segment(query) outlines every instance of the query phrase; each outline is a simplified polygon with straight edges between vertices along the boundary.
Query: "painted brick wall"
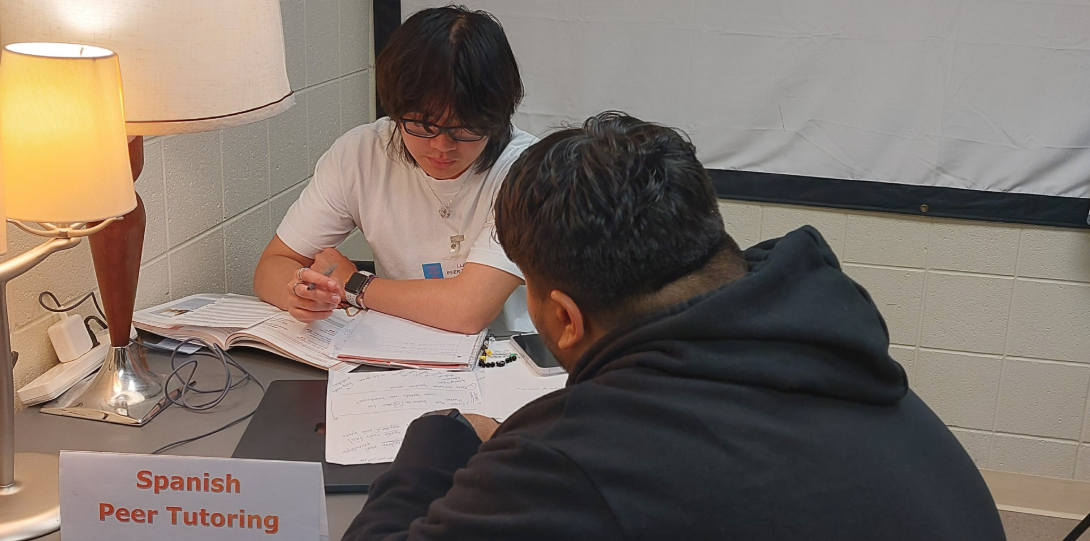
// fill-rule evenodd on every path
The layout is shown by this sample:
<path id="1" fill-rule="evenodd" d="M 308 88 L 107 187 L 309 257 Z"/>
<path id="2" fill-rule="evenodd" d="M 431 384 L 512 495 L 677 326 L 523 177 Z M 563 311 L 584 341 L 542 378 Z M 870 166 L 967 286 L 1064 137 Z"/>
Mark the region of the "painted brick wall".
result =
<path id="1" fill-rule="evenodd" d="M 810 223 L 821 231 L 837 254 L 846 272 L 870 291 L 889 325 L 892 356 L 904 365 L 913 388 L 953 430 L 980 467 L 1046 476 L 1090 480 L 1090 415 L 1087 408 L 1090 385 L 1090 231 L 920 218 L 810 208 L 722 201 L 720 205 L 728 230 L 743 248 Z"/>
<path id="2" fill-rule="evenodd" d="M 289 77 L 297 102 L 289 111 L 265 121 L 218 132 L 148 138 L 145 142 L 145 169 L 135 185 L 147 208 L 148 219 L 137 303 L 137 309 L 199 292 L 229 292 L 252 294 L 252 274 L 258 257 L 281 219 L 312 174 L 318 158 L 343 131 L 372 120 L 370 0 L 281 0 Z M 97 288 L 87 242 L 72 250 L 54 255 L 8 285 L 14 349 L 21 352 L 15 375 L 17 389 L 57 363 L 45 330 L 55 319 L 38 305 L 37 296 L 43 290 L 53 291 L 65 303 Z M 17 255 L 40 241 L 8 225 L 8 256 Z M 341 247 L 352 256 L 367 257 L 366 246 L 358 232 Z M 84 306 L 79 313 L 93 313 Z"/>

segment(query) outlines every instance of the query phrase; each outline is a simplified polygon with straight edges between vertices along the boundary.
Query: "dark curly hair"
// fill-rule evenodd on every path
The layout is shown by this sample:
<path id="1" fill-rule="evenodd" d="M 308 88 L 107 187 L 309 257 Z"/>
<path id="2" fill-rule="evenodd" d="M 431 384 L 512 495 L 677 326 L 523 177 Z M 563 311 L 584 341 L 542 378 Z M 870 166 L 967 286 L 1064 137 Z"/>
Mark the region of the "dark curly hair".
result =
<path id="1" fill-rule="evenodd" d="M 697 158 L 694 146 L 675 130 L 616 112 L 605 112 L 589 119 L 579 128 L 570 128 L 551 134 L 526 150 L 512 166 L 495 202 L 497 236 L 507 255 L 532 279 L 539 279 L 569 295 L 588 313 L 609 313 L 703 267 L 712 256 L 725 250 L 741 261 L 741 253 L 733 239 L 726 233 L 710 178 Z"/>
<path id="2" fill-rule="evenodd" d="M 492 167 L 512 138 L 511 118 L 524 96 L 524 89 L 515 57 L 500 23 L 489 13 L 452 5 L 421 10 L 411 16 L 393 32 L 376 61 L 377 96 L 391 119 L 397 120 L 409 113 L 423 114 L 423 120 L 435 123 L 446 113 L 458 122 L 488 136 L 485 149 L 473 165 L 478 174 Z M 410 163 L 416 164 L 396 129 L 388 150 Z"/>

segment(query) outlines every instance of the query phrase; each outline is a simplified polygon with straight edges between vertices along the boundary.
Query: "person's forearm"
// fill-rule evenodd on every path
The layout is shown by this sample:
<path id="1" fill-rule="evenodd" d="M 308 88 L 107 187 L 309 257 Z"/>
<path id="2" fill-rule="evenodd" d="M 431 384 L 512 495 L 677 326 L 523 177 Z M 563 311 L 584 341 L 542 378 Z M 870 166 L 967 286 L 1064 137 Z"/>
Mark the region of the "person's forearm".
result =
<path id="1" fill-rule="evenodd" d="M 266 302 L 285 310 L 289 309 L 288 296 L 292 294 L 286 285 L 298 269 L 308 265 L 282 255 L 266 255 L 261 257 L 255 271 L 253 287 L 255 292 L 260 299 Z"/>
<path id="2" fill-rule="evenodd" d="M 498 314 L 507 295 L 498 302 L 475 297 L 479 295 L 496 295 L 496 292 L 470 292 L 454 279 L 387 280 L 375 278 L 364 293 L 364 303 L 368 308 L 441 329 L 467 334 L 476 334 L 486 327 Z"/>

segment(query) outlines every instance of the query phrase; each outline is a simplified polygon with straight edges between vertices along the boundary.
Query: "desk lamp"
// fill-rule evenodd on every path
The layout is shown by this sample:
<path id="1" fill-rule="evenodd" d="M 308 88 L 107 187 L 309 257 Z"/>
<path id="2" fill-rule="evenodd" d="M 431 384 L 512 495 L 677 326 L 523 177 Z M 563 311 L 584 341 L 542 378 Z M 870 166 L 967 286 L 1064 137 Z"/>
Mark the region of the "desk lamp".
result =
<path id="1" fill-rule="evenodd" d="M 287 77 L 283 31 L 278 0 L 4 0 L 0 5 L 0 39 L 5 43 L 20 41 L 84 42 L 118 52 L 125 88 L 125 114 L 130 156 L 133 178 L 138 178 L 143 164 L 143 136 L 189 133 L 223 129 L 266 119 L 287 109 L 295 102 Z M 145 224 L 144 206 L 139 201 L 136 209 L 89 240 L 109 331 L 111 344 L 104 367 L 89 385 L 72 390 L 43 412 L 138 426 L 145 424 L 163 407 L 164 396 L 159 377 L 147 370 L 146 363 L 130 343 L 129 335 L 135 303 Z M 159 385 L 157 395 L 147 394 L 136 405 L 120 390 L 134 386 L 149 391 Z"/>
<path id="2" fill-rule="evenodd" d="M 0 166 L 4 188 L 2 201 L 8 221 L 28 232 L 51 240 L 0 264 L 0 415 L 0 540 L 34 538 L 59 528 L 58 465 L 57 456 L 14 452 L 14 409 L 13 360 L 6 303 L 6 282 L 38 264 L 50 254 L 76 246 L 83 237 L 99 231 L 137 206 L 127 154 L 118 58 L 112 51 L 96 47 L 49 43 L 24 43 L 8 45 L 0 53 Z M 7 251 L 6 229 L 0 227 L 0 249 Z"/>

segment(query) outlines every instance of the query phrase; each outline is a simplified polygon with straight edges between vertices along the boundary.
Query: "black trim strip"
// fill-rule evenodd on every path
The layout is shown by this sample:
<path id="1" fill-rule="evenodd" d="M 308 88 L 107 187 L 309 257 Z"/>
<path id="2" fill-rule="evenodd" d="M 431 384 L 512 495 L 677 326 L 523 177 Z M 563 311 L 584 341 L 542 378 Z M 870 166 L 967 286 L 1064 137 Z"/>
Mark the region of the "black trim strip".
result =
<path id="1" fill-rule="evenodd" d="M 127 125 L 133 125 L 138 126 L 152 124 L 163 124 L 167 125 L 179 123 L 194 122 L 221 119 L 243 115 L 279 104 L 290 98 L 295 94 L 292 90 L 286 95 L 278 100 L 246 110 L 221 115 L 181 119 L 159 120 L 125 121 Z"/>
<path id="2" fill-rule="evenodd" d="M 730 170 L 708 170 L 717 193 L 722 198 L 751 201 L 898 213 L 912 215 L 1090 229 L 1090 199 L 899 184 Z"/>
<path id="3" fill-rule="evenodd" d="M 401 24 L 401 0 L 373 0 L 373 32 L 375 56 L 377 58 L 387 42 L 392 32 Z M 376 99 L 376 119 L 386 116 L 382 104 Z"/>

